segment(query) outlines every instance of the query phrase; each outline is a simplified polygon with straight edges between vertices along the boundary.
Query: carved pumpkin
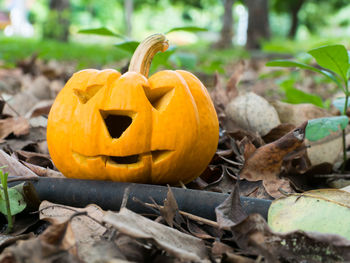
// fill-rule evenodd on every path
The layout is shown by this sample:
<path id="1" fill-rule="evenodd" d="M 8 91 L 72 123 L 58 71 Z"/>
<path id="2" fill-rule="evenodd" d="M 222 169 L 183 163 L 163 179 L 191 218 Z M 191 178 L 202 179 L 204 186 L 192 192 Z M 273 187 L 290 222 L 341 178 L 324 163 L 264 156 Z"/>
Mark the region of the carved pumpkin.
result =
<path id="1" fill-rule="evenodd" d="M 164 35 L 158 34 L 148 38 L 139 45 L 130 63 L 129 72 L 122 75 L 118 72 L 110 69 L 100 71 L 92 69 L 83 70 L 74 74 L 58 95 L 49 114 L 47 132 L 47 141 L 51 157 L 58 169 L 67 177 L 85 179 L 107 180 L 144 183 L 175 184 L 180 181 L 187 183 L 201 174 L 208 164 L 216 150 L 218 141 L 218 120 L 207 90 L 195 76 L 185 71 L 161 71 L 146 79 L 151 61 L 156 52 L 165 51 L 168 46 Z"/>

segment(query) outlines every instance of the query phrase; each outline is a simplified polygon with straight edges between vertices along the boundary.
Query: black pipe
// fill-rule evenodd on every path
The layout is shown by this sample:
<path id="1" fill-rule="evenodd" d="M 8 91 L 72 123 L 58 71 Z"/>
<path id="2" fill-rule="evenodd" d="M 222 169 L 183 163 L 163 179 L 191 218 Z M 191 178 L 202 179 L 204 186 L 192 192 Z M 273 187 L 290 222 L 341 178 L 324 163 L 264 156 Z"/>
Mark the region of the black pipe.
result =
<path id="1" fill-rule="evenodd" d="M 151 202 L 150 197 L 154 199 L 157 204 L 163 205 L 163 202 L 167 195 L 168 188 L 164 186 L 143 184 L 127 183 L 104 181 L 84 180 L 60 178 L 49 178 L 41 177 L 36 181 L 32 182 L 41 200 L 47 200 L 51 202 L 78 207 L 84 207 L 89 204 L 96 204 L 105 210 L 111 210 L 118 211 L 121 205 L 123 199 L 124 191 L 129 187 L 129 196 L 126 207 L 135 212 L 140 213 L 149 213 L 150 209 L 138 202 L 136 202 L 131 198 L 135 197 L 143 202 Z M 208 219 L 216 220 L 215 208 L 223 202 L 229 195 L 226 194 L 197 190 L 170 187 L 176 199 L 180 210 Z M 257 199 L 255 198 L 241 197 L 241 201 L 243 208 L 248 214 L 255 213 L 259 213 L 266 219 L 271 200 Z"/>

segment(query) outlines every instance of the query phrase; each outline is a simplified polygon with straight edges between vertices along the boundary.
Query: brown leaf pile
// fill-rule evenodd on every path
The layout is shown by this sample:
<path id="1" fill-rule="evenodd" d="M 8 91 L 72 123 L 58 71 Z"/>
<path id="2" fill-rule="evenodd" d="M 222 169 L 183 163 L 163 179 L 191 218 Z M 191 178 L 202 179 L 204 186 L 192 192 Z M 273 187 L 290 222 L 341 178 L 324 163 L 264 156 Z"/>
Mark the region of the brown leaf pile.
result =
<path id="1" fill-rule="evenodd" d="M 257 133 L 243 129 L 231 123 L 225 116 L 225 108 L 230 101 L 239 96 L 238 83 L 242 80 L 246 89 L 257 77 L 258 62 L 238 62 L 224 88 L 220 76 L 216 74 L 216 86 L 211 94 L 220 120 L 220 138 L 217 152 L 210 164 L 200 177 L 185 187 L 225 193 L 231 193 L 230 197 L 216 209 L 217 221 L 212 221 L 180 211 L 174 196 L 170 190 L 163 206 L 156 204 L 143 204 L 154 209 L 154 213 L 149 215 L 139 215 L 123 207 L 119 212 L 105 211 L 95 205 L 79 208 L 59 205 L 43 201 L 39 209 L 40 219 L 32 220 L 27 209 L 15 217 L 15 226 L 20 230 L 9 235 L 0 233 L 0 263 L 33 262 L 44 263 L 63 262 L 249 262 L 342 262 L 350 260 L 350 242 L 337 236 L 295 232 L 282 235 L 271 231 L 262 217 L 256 214 L 245 215 L 239 201 L 239 195 L 270 199 L 278 197 L 287 192 L 298 191 L 325 184 L 327 179 L 315 176 L 321 173 L 332 173 L 332 166 L 310 166 L 304 140 L 306 122 L 297 127 L 293 124 L 283 123 L 262 137 Z M 63 177 L 51 161 L 46 145 L 46 130 L 47 116 L 53 100 L 66 81 L 74 71 L 74 66 L 54 61 L 44 62 L 34 56 L 27 60 L 19 62 L 17 69 L 0 69 L 0 166 L 6 165 L 5 170 L 11 175 L 25 178 L 46 177 Z M 254 91 L 261 90 L 263 85 L 254 85 Z M 0 218 L 5 226 L 5 220 Z"/>
<path id="2" fill-rule="evenodd" d="M 43 202 L 40 207 L 40 217 L 51 223 L 44 232 L 37 236 L 18 236 L 19 241 L 11 245 L 0 242 L 1 249 L 5 247 L 0 256 L 0 263 L 35 262 L 41 263 L 68 262 L 170 262 L 320 262 L 346 262 L 350 260 L 350 241 L 338 236 L 329 234 L 307 233 L 297 231 L 285 234 L 280 234 L 272 232 L 260 214 L 252 214 L 248 216 L 244 213 L 239 200 L 239 190 L 236 186 L 229 197 L 216 209 L 217 223 L 179 211 L 173 195 L 169 189 L 167 200 L 162 207 L 163 212 L 155 211 L 154 215 L 146 217 L 135 213 L 125 208 L 121 208 L 120 212 L 104 211 L 94 204 L 82 209 Z"/>

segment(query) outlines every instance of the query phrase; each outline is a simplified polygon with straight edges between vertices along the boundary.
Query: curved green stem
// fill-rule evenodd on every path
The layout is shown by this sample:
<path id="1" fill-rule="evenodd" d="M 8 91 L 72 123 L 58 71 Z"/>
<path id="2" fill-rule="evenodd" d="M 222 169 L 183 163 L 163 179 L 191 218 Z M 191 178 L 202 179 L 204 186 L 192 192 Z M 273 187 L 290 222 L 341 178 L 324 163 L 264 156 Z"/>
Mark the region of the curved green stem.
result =
<path id="1" fill-rule="evenodd" d="M 343 164 L 341 167 L 342 174 L 343 173 L 345 173 L 345 168 L 347 159 L 346 146 L 346 128 L 342 130 L 342 134 L 343 150 Z M 343 113 L 346 117 L 346 114 L 348 106 L 349 94 L 348 82 L 346 79 L 345 84 L 345 101 Z"/>

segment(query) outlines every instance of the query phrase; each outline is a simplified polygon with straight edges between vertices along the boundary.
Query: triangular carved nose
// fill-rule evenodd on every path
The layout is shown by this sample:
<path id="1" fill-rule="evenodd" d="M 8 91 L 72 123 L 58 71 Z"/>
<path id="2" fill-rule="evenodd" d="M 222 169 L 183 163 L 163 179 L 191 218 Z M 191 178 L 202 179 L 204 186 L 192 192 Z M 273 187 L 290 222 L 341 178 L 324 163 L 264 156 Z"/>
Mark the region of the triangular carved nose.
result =
<path id="1" fill-rule="evenodd" d="M 117 139 L 121 137 L 122 135 L 131 124 L 132 123 L 132 119 L 131 117 L 126 115 L 122 115 L 106 111 L 101 111 L 101 114 L 104 120 L 106 127 L 107 128 L 109 133 L 112 138 Z"/>

